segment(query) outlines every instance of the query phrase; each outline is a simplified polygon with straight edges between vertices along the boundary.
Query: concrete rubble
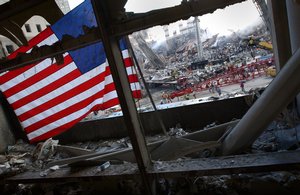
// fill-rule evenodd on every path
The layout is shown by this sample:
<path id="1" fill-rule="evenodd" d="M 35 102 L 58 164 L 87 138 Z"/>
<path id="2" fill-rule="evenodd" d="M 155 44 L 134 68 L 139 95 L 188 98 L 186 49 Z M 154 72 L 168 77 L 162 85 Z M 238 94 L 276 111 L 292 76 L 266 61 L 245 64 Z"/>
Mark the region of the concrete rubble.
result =
<path id="1" fill-rule="evenodd" d="M 14 145 L 8 147 L 6 153 L 0 156 L 0 176 L 2 180 L 11 176 L 27 171 L 39 171 L 40 177 L 45 177 L 51 172 L 60 171 L 61 165 L 55 165 L 47 168 L 47 163 L 72 157 L 96 153 L 96 152 L 105 154 L 130 149 L 131 145 L 128 138 L 114 140 L 101 140 L 94 142 L 75 143 L 67 146 L 59 144 L 57 140 L 50 139 L 36 146 L 25 143 L 20 140 Z M 269 194 L 270 189 L 273 193 L 275 188 L 282 192 L 287 192 L 295 194 L 300 181 L 299 172 L 269 172 L 271 173 L 251 174 L 246 174 L 196 177 L 194 178 L 186 177 L 174 179 L 163 178 L 157 179 L 157 194 L 196 194 L 200 193 L 213 194 L 257 194 L 258 189 L 261 194 Z M 190 149 L 186 144 L 185 139 L 179 142 L 175 140 L 181 137 L 191 137 L 198 138 L 191 132 L 187 132 L 178 125 L 168 131 L 172 138 L 165 135 L 159 135 L 147 137 L 147 141 L 149 144 L 164 140 L 170 140 L 163 142 L 166 144 L 152 153 L 157 165 L 161 164 L 161 169 L 165 169 L 162 159 L 175 160 L 180 164 L 185 159 L 190 159 L 205 158 L 217 155 L 217 153 L 205 150 L 199 153 L 196 149 L 194 153 L 190 151 L 186 153 L 182 149 L 186 147 L 189 150 L 197 148 L 197 142 L 193 141 Z M 266 130 L 249 149 L 244 152 L 249 153 L 255 153 L 272 152 L 298 149 L 299 144 L 298 135 L 298 125 L 293 127 L 289 126 L 284 119 L 285 118 L 281 116 L 269 126 Z M 84 192 L 103 192 L 110 187 L 99 189 L 94 182 L 91 186 L 82 181 L 80 185 L 69 182 L 55 186 L 50 184 L 45 185 L 37 184 L 19 184 L 14 188 L 9 184 L 2 184 L 2 189 L 1 194 L 10 192 L 15 193 L 56 193 L 58 188 L 65 189 L 59 194 L 80 194 Z M 117 181 L 119 188 L 115 191 L 125 190 L 126 194 L 142 194 L 141 183 L 137 181 L 123 180 L 122 179 Z M 105 162 L 101 160 L 94 163 L 84 165 L 80 164 L 72 164 L 76 167 L 87 166 L 98 166 L 100 172 L 106 169 L 110 169 L 109 165 L 112 164 L 120 166 L 130 167 L 133 162 L 117 161 L 113 158 L 101 167 L 98 163 Z M 204 132 L 218 127 L 219 125 L 215 123 L 211 123 L 206 126 Z M 170 153 L 170 146 L 174 151 Z M 183 151 L 182 153 L 174 154 L 179 151 Z M 103 183 L 98 185 L 103 187 Z M 181 145 L 181 142 L 185 144 Z"/>
<path id="2" fill-rule="evenodd" d="M 257 60 L 266 58 L 272 54 L 272 46 L 268 47 L 260 43 L 270 43 L 271 37 L 263 23 L 250 27 L 241 32 L 236 32 L 232 31 L 232 34 L 228 36 L 220 36 L 217 34 L 210 37 L 206 35 L 202 31 L 203 37 L 209 37 L 203 41 L 203 57 L 204 61 L 200 62 L 197 56 L 197 43 L 194 30 L 168 38 L 165 42 L 156 43 L 155 41 L 147 43 L 153 50 L 153 58 L 158 56 L 164 59 L 164 67 L 162 67 L 161 62 L 156 64 L 153 60 L 148 60 L 149 52 L 144 52 L 138 44 L 143 35 L 145 40 L 147 36 L 147 32 L 145 31 L 134 34 L 131 40 L 139 63 L 141 66 L 147 83 L 151 86 L 158 86 L 164 84 L 173 84 L 177 90 L 183 87 L 181 82 L 178 81 L 182 78 L 186 78 L 191 85 L 195 84 L 213 77 L 214 75 L 222 73 L 227 69 L 233 67 L 238 67 L 244 64 L 248 64 Z M 136 40 L 137 35 L 140 40 Z"/>

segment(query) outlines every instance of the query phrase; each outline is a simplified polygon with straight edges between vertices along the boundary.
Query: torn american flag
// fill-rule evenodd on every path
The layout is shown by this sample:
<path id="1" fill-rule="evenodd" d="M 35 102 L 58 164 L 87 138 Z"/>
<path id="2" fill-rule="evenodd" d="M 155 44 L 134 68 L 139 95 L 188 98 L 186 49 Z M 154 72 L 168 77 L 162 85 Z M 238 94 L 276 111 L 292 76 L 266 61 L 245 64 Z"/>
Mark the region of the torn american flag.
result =
<path id="1" fill-rule="evenodd" d="M 64 63 L 60 65 L 56 64 L 52 59 L 46 59 L 35 64 L 29 65 L 22 68 L 4 73 L 0 75 L 0 89 L 3 93 L 14 110 L 25 131 L 30 142 L 34 142 L 47 139 L 65 131 L 77 123 L 92 111 L 105 109 L 119 104 L 117 95 L 104 50 L 102 42 L 100 42 L 80 49 L 64 53 Z M 62 39 L 65 34 L 75 37 L 84 34 L 84 29 L 98 26 L 97 25 L 90 0 L 87 0 L 70 12 L 53 25 L 42 32 L 33 39 L 29 41 L 29 46 L 25 46 L 20 48 L 9 56 L 10 59 L 15 57 L 19 52 L 29 52 L 35 46 L 50 45 Z M 133 95 L 136 98 L 140 97 L 140 87 L 136 73 L 133 67 L 132 61 L 128 54 L 125 42 L 122 38 L 120 45 Z"/>

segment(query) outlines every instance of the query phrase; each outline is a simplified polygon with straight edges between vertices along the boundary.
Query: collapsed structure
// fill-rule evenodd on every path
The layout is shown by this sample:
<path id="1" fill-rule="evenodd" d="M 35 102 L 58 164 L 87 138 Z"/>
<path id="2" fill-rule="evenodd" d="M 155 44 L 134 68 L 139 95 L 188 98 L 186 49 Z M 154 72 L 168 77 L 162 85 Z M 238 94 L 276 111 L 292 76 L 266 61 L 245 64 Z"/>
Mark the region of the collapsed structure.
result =
<path id="1" fill-rule="evenodd" d="M 118 36 L 127 34 L 159 24 L 165 24 L 187 17 L 205 14 L 235 3 L 242 2 L 241 0 L 232 0 L 228 1 L 216 0 L 207 2 L 199 1 L 183 1 L 180 5 L 173 7 L 142 14 L 126 15 L 123 10 L 126 1 L 101 1 L 93 0 L 92 3 L 99 29 L 88 29 L 82 37 L 68 37 L 52 47 L 45 47 L 28 54 L 20 54 L 16 59 L 3 61 L 0 68 L 1 72 L 26 65 L 35 61 L 49 57 L 59 57 L 57 55 L 69 50 L 77 49 L 96 41 L 102 40 L 116 86 L 126 128 L 132 145 L 132 149 L 128 148 L 124 150 L 106 154 L 100 153 L 92 153 L 86 150 L 82 151 L 77 148 L 66 148 L 50 141 L 43 144 L 41 148 L 50 148 L 55 147 L 75 153 L 77 157 L 51 162 L 42 174 L 30 172 L 4 179 L 4 183 L 25 183 L 73 181 L 98 179 L 102 181 L 105 179 L 130 181 L 138 179 L 142 181 L 141 190 L 149 194 L 159 193 L 154 185 L 168 178 L 197 177 L 211 175 L 223 175 L 237 173 L 246 173 L 285 170 L 297 170 L 299 164 L 298 151 L 289 152 L 225 157 L 203 159 L 185 160 L 178 162 L 172 160 L 196 152 L 202 152 L 201 155 L 208 156 L 207 152 L 212 152 L 221 155 L 235 154 L 250 146 L 274 119 L 279 114 L 292 102 L 297 102 L 295 98 L 299 92 L 299 43 L 297 23 L 299 16 L 299 1 L 268 1 L 272 17 L 272 35 L 274 46 L 275 60 L 279 73 L 271 84 L 260 96 L 253 105 L 240 120 L 213 127 L 203 131 L 193 133 L 176 138 L 168 138 L 164 141 L 153 142 L 147 145 L 141 121 L 131 94 L 126 72 L 122 66 L 123 62 L 120 50 L 118 46 Z M 17 9 L 12 7 L 0 15 L 1 20 L 6 20 L 21 11 L 32 11 L 30 9 L 49 1 L 30 1 L 19 5 Z M 109 166 L 108 161 L 112 164 L 115 160 L 133 162 L 137 164 L 127 163 L 120 165 L 113 165 L 108 169 L 101 172 Z M 292 104 L 289 108 L 293 111 L 298 110 L 296 104 Z M 11 164 L 22 163 L 17 159 L 11 158 Z M 43 152 L 38 153 L 37 159 L 42 159 Z M 89 167 L 82 169 L 75 169 L 84 165 Z M 2 123 L 7 124 L 12 118 Z M 123 181 L 122 186 L 129 186 Z M 171 149 L 175 153 L 169 153 Z M 112 186 L 118 185 L 112 182 Z M 57 168 L 61 169 L 56 172 Z"/>

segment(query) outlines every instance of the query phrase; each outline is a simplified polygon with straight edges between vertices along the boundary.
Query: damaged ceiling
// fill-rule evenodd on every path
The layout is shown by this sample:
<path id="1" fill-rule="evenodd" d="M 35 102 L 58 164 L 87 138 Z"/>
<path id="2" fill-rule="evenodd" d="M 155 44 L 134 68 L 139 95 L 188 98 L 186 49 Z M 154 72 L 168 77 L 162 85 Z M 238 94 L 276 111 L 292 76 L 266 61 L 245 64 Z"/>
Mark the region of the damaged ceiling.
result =
<path id="1" fill-rule="evenodd" d="M 234 0 L 226 1 L 222 0 L 202 1 L 184 1 L 179 5 L 174 7 L 156 10 L 141 14 L 127 14 L 123 8 L 127 1 L 100 1 L 102 11 L 106 17 L 106 23 L 104 25 L 111 36 L 119 36 L 128 34 L 157 25 L 169 24 L 178 20 L 188 18 L 191 16 L 201 15 L 211 13 L 216 10 L 237 3 L 245 1 L 243 0 Z M 7 70 L 24 66 L 46 58 L 55 56 L 68 50 L 77 49 L 96 42 L 100 41 L 99 33 L 92 29 L 86 31 L 86 33 L 79 38 L 70 37 L 50 47 L 37 49 L 28 54 L 19 54 L 18 57 L 11 60 L 4 60 L 0 61 L 2 65 L 0 68 L 0 72 L 8 71 Z M 42 15 L 51 24 L 61 17 L 62 13 L 55 3 L 54 1 L 42 1 L 34 0 L 28 1 L 16 0 L 2 5 L 3 9 L 1 16 L 3 24 L 2 25 L 5 30 L 7 18 L 12 21 L 7 25 L 16 28 L 13 24 L 17 23 L 20 27 L 31 17 L 34 15 Z M 10 36 L 16 37 L 17 39 L 13 38 L 16 44 L 21 43 L 25 46 L 27 42 L 20 28 L 15 31 L 11 31 Z M 19 6 L 12 6 L 17 2 Z M 16 16 L 15 13 L 19 13 Z M 7 31 L 3 31 L 4 34 Z"/>

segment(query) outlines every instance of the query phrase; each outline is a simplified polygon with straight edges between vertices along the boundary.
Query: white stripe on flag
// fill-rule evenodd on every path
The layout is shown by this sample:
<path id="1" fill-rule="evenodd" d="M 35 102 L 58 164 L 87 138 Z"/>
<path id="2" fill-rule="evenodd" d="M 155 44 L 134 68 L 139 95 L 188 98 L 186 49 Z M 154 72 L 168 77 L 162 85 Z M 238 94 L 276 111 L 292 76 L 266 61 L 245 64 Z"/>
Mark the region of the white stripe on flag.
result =
<path id="1" fill-rule="evenodd" d="M 0 73 L 0 77 L 6 74 L 7 72 L 8 74 L 8 71 L 4 71 L 6 72 Z"/>
<path id="2" fill-rule="evenodd" d="M 129 77 L 129 75 L 133 75 L 137 73 L 136 72 L 133 67 L 128 67 L 127 66 L 126 71 L 128 75 Z"/>
<path id="3" fill-rule="evenodd" d="M 129 55 L 129 53 L 127 49 L 126 49 L 122 51 L 123 60 L 124 59 L 131 57 Z"/>
<path id="4" fill-rule="evenodd" d="M 139 90 L 141 89 L 140 84 L 139 82 L 134 82 L 136 83 L 130 83 L 130 86 L 132 91 Z"/>

